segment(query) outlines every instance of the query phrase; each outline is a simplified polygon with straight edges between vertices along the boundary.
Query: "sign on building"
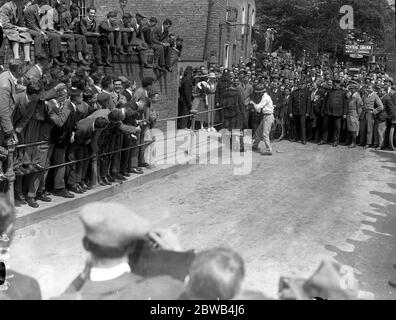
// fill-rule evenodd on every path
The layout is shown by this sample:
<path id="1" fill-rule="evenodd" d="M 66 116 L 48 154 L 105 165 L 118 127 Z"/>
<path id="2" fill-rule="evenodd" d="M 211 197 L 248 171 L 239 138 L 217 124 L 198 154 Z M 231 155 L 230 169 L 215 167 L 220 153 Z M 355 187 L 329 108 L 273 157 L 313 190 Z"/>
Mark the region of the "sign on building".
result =
<path id="1" fill-rule="evenodd" d="M 373 45 L 366 45 L 362 44 L 364 45 L 346 45 L 345 48 L 345 53 L 348 54 L 367 55 L 372 55 L 373 49 Z"/>

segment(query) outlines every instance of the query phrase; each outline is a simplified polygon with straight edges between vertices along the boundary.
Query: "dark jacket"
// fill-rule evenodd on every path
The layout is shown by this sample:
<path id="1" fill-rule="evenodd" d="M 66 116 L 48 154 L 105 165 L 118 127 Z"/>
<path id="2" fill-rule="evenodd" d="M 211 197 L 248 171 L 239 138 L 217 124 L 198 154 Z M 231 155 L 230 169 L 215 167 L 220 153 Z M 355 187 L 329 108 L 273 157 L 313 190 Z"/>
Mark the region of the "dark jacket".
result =
<path id="1" fill-rule="evenodd" d="M 88 17 L 85 17 L 81 19 L 80 26 L 80 31 L 82 35 L 88 36 L 92 35 L 92 34 L 97 32 L 96 29 L 97 27 L 96 22 L 95 20 L 89 21 Z"/>
<path id="2" fill-rule="evenodd" d="M 224 128 L 229 130 L 236 129 L 243 129 L 247 127 L 246 110 L 244 102 L 244 98 L 242 94 L 238 88 L 229 88 L 221 95 L 220 102 L 222 108 L 223 106 Z"/>
<path id="3" fill-rule="evenodd" d="M 141 26 L 141 31 L 143 34 L 145 41 L 148 45 L 152 45 L 153 43 L 153 41 L 152 30 L 148 24 L 143 24 L 145 25 Z"/>
<path id="4" fill-rule="evenodd" d="M 192 77 L 188 75 L 184 75 L 181 82 L 180 91 L 180 99 L 184 105 L 189 106 L 193 105 L 192 104 L 193 96 L 192 98 L 193 82 Z"/>
<path id="5" fill-rule="evenodd" d="M 104 20 L 106 21 L 101 21 L 98 27 L 99 34 L 100 33 L 104 33 L 105 34 L 110 32 L 114 32 L 115 30 L 115 26 L 109 24 L 108 20 Z"/>
<path id="6" fill-rule="evenodd" d="M 77 121 L 77 112 L 74 108 L 70 102 L 66 102 L 66 103 L 61 109 L 62 112 L 64 108 L 69 113 L 66 120 L 63 125 L 62 127 L 57 126 L 53 129 L 52 134 L 52 140 L 59 144 L 66 145 L 70 144 L 71 142 L 71 138 L 74 131 L 75 133 Z"/>
<path id="7" fill-rule="evenodd" d="M 309 92 L 307 89 L 298 89 L 294 91 L 293 91 L 290 96 L 288 108 L 288 114 L 297 115 L 303 115 L 310 114 L 311 110 L 311 106 Z"/>
<path id="8" fill-rule="evenodd" d="M 381 100 L 384 106 L 384 108 L 376 117 L 378 120 L 382 122 L 386 120 L 391 120 L 389 119 L 395 118 L 396 112 L 396 106 L 393 101 L 391 97 L 387 94 L 385 94 L 382 98 L 381 96 Z"/>
<path id="9" fill-rule="evenodd" d="M 89 144 L 91 148 L 91 150 L 93 154 L 97 154 L 98 152 L 98 139 L 101 132 L 102 131 L 95 131 L 94 128 L 95 118 L 86 118 L 79 121 L 76 126 L 75 138 L 75 142 L 78 144 Z"/>
<path id="10" fill-rule="evenodd" d="M 169 38 L 169 30 L 167 31 L 162 32 L 162 25 L 154 28 L 152 32 L 152 42 L 155 44 L 160 44 L 164 42 L 167 42 Z"/>
<path id="11" fill-rule="evenodd" d="M 39 6 L 36 4 L 31 4 L 24 12 L 24 20 L 26 27 L 32 30 L 36 31 L 41 32 L 40 25 Z"/>
<path id="12" fill-rule="evenodd" d="M 95 282 L 89 280 L 85 282 L 82 288 L 78 292 L 71 285 L 64 294 L 57 299 L 64 300 L 135 300 L 175 300 L 181 295 L 183 288 L 183 283 L 168 276 L 159 276 L 146 279 L 133 273 L 125 273 L 125 274 L 115 279 L 107 281 Z"/>
<path id="13" fill-rule="evenodd" d="M 9 285 L 7 290 L 0 291 L 0 300 L 41 300 L 41 292 L 39 284 L 36 280 L 30 277 L 11 270 L 7 270 L 7 276 L 14 276 L 11 278 L 7 279 L 7 283 L 2 286 Z"/>
<path id="14" fill-rule="evenodd" d="M 343 90 L 333 90 L 328 94 L 326 103 L 324 107 L 323 114 L 329 116 L 335 116 L 337 117 L 346 116 L 348 107 L 348 102 L 345 91 Z"/>

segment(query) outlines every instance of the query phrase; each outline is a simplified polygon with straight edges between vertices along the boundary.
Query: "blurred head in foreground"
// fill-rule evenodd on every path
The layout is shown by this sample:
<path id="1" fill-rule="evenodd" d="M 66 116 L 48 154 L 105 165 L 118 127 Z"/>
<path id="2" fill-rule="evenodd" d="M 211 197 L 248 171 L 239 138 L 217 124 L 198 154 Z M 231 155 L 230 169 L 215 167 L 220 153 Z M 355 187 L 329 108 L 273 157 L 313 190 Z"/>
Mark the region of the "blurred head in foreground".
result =
<path id="1" fill-rule="evenodd" d="M 243 260 L 239 254 L 230 249 L 224 248 L 215 248 L 203 252 L 197 255 L 190 268 L 189 276 L 186 279 L 186 288 L 182 298 L 192 300 L 227 300 L 232 299 L 239 293 L 245 274 L 245 268 Z"/>

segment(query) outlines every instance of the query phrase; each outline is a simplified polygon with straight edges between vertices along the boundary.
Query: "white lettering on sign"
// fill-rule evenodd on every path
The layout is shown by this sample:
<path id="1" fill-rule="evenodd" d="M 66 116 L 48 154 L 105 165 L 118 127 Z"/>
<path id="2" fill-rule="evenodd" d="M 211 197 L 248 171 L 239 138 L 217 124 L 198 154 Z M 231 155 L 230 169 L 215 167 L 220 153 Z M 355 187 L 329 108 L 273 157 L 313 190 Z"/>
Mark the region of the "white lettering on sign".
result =
<path id="1" fill-rule="evenodd" d="M 351 5 L 345 5 L 340 8 L 340 13 L 344 14 L 340 21 L 340 25 L 341 29 L 346 30 L 353 30 L 354 28 L 354 11 Z"/>

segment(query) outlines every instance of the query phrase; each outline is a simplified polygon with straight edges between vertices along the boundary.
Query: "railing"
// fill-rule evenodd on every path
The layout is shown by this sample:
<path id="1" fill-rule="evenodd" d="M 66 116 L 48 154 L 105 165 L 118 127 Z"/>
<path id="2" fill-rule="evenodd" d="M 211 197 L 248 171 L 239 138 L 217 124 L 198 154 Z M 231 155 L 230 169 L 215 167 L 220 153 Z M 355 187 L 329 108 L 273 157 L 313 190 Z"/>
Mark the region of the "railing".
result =
<path id="1" fill-rule="evenodd" d="M 149 146 L 155 142 L 161 142 L 169 140 L 169 138 L 164 138 L 166 139 L 148 141 L 131 147 L 119 149 L 98 155 L 93 154 L 87 158 L 70 161 L 60 164 L 50 166 L 30 173 L 18 174 L 18 177 L 47 171 L 53 169 L 72 165 L 78 163 L 87 161 L 91 161 L 91 179 L 90 184 L 93 188 L 97 186 L 97 177 L 98 159 L 104 157 L 145 146 Z M 7 170 L 5 174 L 8 181 L 8 195 L 10 200 L 14 205 L 14 183 L 17 176 L 14 171 L 14 153 L 18 150 L 30 147 L 37 147 L 41 145 L 53 145 L 57 143 L 50 141 L 40 141 L 31 143 L 16 145 L 11 145 L 7 146 L 8 151 L 7 162 Z M 222 108 L 217 108 L 215 109 L 199 112 L 191 112 L 190 114 L 182 116 L 166 118 L 157 120 L 156 123 L 172 121 L 176 121 L 179 119 L 191 118 L 191 126 L 192 130 L 187 134 L 185 136 L 196 134 L 195 125 L 196 127 L 196 119 L 198 115 L 212 113 L 222 110 Z M 215 127 L 222 125 L 222 123 L 212 125 Z"/>

